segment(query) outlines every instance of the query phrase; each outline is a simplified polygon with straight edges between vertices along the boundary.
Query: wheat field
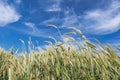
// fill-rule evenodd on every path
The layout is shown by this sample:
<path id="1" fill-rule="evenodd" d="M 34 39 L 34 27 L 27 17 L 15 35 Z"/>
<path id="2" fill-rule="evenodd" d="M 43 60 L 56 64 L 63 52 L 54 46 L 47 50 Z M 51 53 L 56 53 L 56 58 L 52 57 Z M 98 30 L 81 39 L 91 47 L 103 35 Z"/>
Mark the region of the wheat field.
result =
<path id="1" fill-rule="evenodd" d="M 113 48 L 112 46 L 108 45 L 104 46 L 101 44 L 97 45 L 97 46 L 92 43 L 86 39 L 86 37 L 78 30 L 74 28 L 71 27 L 69 28 L 77 32 L 76 33 L 72 32 L 70 32 L 65 34 L 66 36 L 65 37 L 69 38 L 70 41 L 68 43 L 76 42 L 74 40 L 74 39 L 66 35 L 72 34 L 79 34 L 82 40 L 83 40 L 82 44 L 81 42 L 75 47 L 74 45 L 66 44 L 65 42 L 59 42 L 55 41 L 55 39 L 51 37 L 56 43 L 53 45 L 51 42 L 47 41 L 46 41 L 49 45 L 49 47 L 45 49 L 33 50 L 30 51 L 29 54 L 23 51 L 22 53 L 18 54 L 18 52 L 13 52 L 13 50 L 7 51 L 1 48 L 0 51 L 0 80 L 120 80 L 120 57 L 115 49 L 120 50 L 120 48 L 119 47 Z"/>

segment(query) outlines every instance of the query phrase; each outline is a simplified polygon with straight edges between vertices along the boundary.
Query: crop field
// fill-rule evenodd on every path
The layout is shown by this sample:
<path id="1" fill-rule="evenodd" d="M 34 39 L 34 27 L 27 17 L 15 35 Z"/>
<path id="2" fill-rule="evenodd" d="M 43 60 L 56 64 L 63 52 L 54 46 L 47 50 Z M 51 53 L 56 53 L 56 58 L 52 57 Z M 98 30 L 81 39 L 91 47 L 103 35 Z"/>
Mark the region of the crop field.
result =
<path id="1" fill-rule="evenodd" d="M 120 57 L 118 54 L 120 48 L 118 47 L 113 48 L 113 47 L 109 45 L 105 45 L 103 46 L 99 41 L 97 46 L 95 45 L 85 38 L 85 37 L 80 31 L 76 29 L 71 27 L 70 29 L 74 30 L 80 36 L 82 40 L 82 42 L 78 42 L 77 46 L 71 44 L 76 41 L 71 37 L 67 36 L 67 35 L 72 34 L 74 33 L 72 32 L 67 33 L 66 32 L 66 37 L 69 38 L 69 42 L 63 43 L 65 42 L 58 42 L 54 39 L 51 37 L 56 43 L 53 45 L 50 41 L 46 41 L 49 45 L 49 47 L 45 49 L 33 50 L 30 51 L 29 54 L 27 52 L 23 51 L 22 53 L 18 54 L 18 52 L 13 52 L 13 50 L 7 51 L 6 51 L 1 48 L 0 51 L 0 80 L 120 80 Z"/>

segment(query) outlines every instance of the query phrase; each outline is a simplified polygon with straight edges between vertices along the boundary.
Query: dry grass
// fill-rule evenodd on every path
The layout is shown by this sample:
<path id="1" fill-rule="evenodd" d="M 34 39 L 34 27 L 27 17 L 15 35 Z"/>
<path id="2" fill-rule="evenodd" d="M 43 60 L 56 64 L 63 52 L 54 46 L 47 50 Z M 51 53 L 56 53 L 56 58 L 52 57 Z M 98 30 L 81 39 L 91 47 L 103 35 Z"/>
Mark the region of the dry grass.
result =
<path id="1" fill-rule="evenodd" d="M 35 51 L 30 52 L 30 54 L 28 55 L 24 53 L 20 53 L 22 54 L 19 56 L 18 56 L 11 51 L 9 52 L 7 52 L 2 49 L 0 49 L 0 80 L 120 80 L 120 57 L 111 46 L 108 45 L 107 47 L 100 45 L 102 46 L 97 47 L 89 41 L 85 40 L 83 44 L 79 43 L 81 44 L 78 47 L 70 46 L 67 48 L 63 45 L 64 43 L 54 45 L 50 45 L 50 47 L 45 50 Z M 80 36 L 82 36 L 82 33 L 80 33 Z M 49 37 L 53 39 L 55 38 Z"/>

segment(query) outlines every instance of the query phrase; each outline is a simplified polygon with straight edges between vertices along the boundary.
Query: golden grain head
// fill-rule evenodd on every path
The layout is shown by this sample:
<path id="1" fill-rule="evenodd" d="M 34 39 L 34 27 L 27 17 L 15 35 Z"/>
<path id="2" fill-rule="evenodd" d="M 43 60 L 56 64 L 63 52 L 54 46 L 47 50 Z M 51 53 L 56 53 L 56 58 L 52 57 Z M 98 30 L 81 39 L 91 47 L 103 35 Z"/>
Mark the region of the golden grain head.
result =
<path id="1" fill-rule="evenodd" d="M 55 25 L 51 24 L 47 24 L 48 27 L 59 28 Z"/>

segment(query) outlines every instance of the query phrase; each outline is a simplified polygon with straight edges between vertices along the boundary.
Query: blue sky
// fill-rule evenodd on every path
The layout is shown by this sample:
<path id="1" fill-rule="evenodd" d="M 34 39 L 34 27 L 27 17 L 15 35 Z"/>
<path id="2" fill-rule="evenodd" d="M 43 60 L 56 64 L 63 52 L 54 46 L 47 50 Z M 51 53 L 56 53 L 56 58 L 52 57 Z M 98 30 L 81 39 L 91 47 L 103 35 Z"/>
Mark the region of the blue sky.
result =
<path id="1" fill-rule="evenodd" d="M 31 37 L 34 44 L 43 47 L 47 46 L 46 45 L 44 41 L 49 40 L 48 36 L 52 36 L 56 38 L 57 40 L 61 40 L 61 39 L 56 29 L 46 26 L 46 24 L 53 24 L 59 27 L 60 30 L 62 34 L 69 31 L 66 27 L 72 26 L 76 27 L 76 28 L 81 30 L 87 37 L 89 39 L 94 42 L 93 38 L 99 39 L 103 44 L 110 43 L 113 45 L 120 45 L 120 35 L 119 37 L 120 31 L 120 1 L 118 0 L 0 0 L 0 46 L 8 50 L 10 47 L 21 48 L 22 44 L 20 41 L 20 39 L 24 40 L 27 44 L 29 37 Z"/>

